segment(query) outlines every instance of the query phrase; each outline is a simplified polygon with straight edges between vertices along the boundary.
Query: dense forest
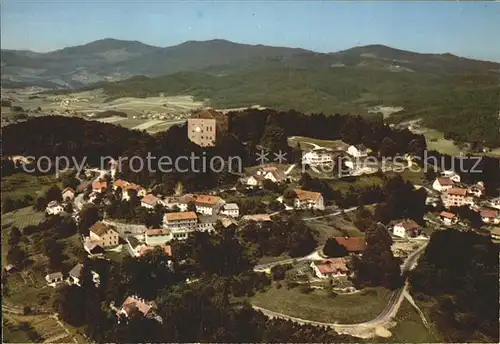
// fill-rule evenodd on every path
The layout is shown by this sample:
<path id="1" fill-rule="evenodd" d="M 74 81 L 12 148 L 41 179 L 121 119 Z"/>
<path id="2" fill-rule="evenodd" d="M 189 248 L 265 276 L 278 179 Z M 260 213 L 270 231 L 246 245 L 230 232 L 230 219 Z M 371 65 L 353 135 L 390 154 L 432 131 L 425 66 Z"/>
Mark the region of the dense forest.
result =
<path id="1" fill-rule="evenodd" d="M 306 115 L 292 110 L 287 112 L 249 109 L 241 112 L 232 112 L 228 113 L 229 131 L 220 133 L 215 147 L 201 148 L 187 139 L 186 126 L 173 126 L 168 131 L 159 133 L 153 136 L 144 132 L 129 130 L 119 126 L 75 118 L 49 116 L 33 118 L 25 122 L 7 126 L 2 131 L 3 155 L 31 155 L 36 157 L 45 156 L 52 158 L 59 156 L 73 157 L 79 162 L 85 162 L 91 166 L 99 166 L 102 158 L 110 156 L 115 158 L 137 156 L 147 159 L 148 153 L 157 160 L 152 160 L 152 166 L 157 172 L 150 172 L 146 169 L 138 173 L 131 171 L 129 162 L 122 165 L 122 177 L 143 185 L 163 185 L 165 190 L 172 190 L 175 184 L 180 181 L 187 191 L 209 189 L 222 184 L 234 183 L 236 178 L 231 173 L 216 173 L 209 171 L 205 173 L 162 173 L 158 167 L 158 157 L 168 156 L 173 160 L 181 156 L 206 156 L 208 162 L 212 157 L 219 156 L 227 161 L 229 157 L 241 157 L 242 167 L 256 164 L 255 155 L 257 151 L 263 148 L 273 152 L 280 150 L 286 151 L 288 162 L 294 162 L 301 155 L 288 146 L 287 138 L 296 135 L 329 140 L 341 139 L 348 144 L 357 144 L 361 143 L 385 156 L 408 153 L 422 158 L 426 147 L 425 138 L 405 130 L 394 129 L 383 123 L 382 117 L 364 118 L 359 116 L 314 114 Z M 487 191 L 493 195 L 500 186 L 500 166 L 498 159 L 483 157 L 478 168 L 479 172 L 464 173 L 464 181 L 469 182 L 481 180 L 486 183 Z M 444 167 L 451 166 L 452 159 L 460 160 L 431 151 L 427 152 L 427 156 L 443 157 Z M 470 169 L 476 161 L 472 159 L 461 158 L 463 164 Z M 195 167 L 201 169 L 203 160 L 197 159 Z M 189 162 L 179 164 L 181 168 L 190 168 Z"/>
<path id="2" fill-rule="evenodd" d="M 198 100 L 210 99 L 210 105 L 219 108 L 241 107 L 257 104 L 286 111 L 293 108 L 306 113 L 322 112 L 361 113 L 366 114 L 369 107 L 378 105 L 387 106 L 401 106 L 405 110 L 392 115 L 392 120 L 397 122 L 408 119 L 422 118 L 425 125 L 440 130 L 448 137 L 461 142 L 477 142 L 493 147 L 500 146 L 500 122 L 498 118 L 500 89 L 498 82 L 498 76 L 493 73 L 445 73 L 436 71 L 428 72 L 408 72 L 392 73 L 385 70 L 384 65 L 373 68 L 362 68 L 358 66 L 338 68 L 329 68 L 310 65 L 288 68 L 282 66 L 282 61 L 270 62 L 266 60 L 266 67 L 255 65 L 250 68 L 235 71 L 226 75 L 204 72 L 182 72 L 153 78 L 137 77 L 114 83 L 98 83 L 90 88 L 102 88 L 112 99 L 127 96 L 145 97 L 156 96 L 160 93 L 171 95 L 194 95 Z"/>
<path id="3" fill-rule="evenodd" d="M 428 245 L 415 270 L 410 273 L 411 288 L 417 299 L 434 302 L 431 312 L 432 321 L 437 325 L 446 342 L 499 342 L 498 318 L 499 310 L 498 296 L 499 292 L 498 286 L 499 274 L 498 245 L 492 243 L 489 238 L 472 232 L 462 232 L 452 229 L 434 232 Z"/>

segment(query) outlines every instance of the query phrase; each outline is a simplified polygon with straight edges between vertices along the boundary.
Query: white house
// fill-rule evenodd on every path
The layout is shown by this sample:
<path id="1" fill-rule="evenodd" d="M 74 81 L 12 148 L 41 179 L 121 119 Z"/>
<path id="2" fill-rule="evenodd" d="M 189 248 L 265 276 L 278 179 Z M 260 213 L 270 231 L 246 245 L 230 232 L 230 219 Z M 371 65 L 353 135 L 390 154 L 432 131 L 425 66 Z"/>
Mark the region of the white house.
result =
<path id="1" fill-rule="evenodd" d="M 491 237 L 492 238 L 496 240 L 500 240 L 500 227 L 496 227 L 492 229 L 490 233 Z"/>
<path id="2" fill-rule="evenodd" d="M 199 215 L 198 218 L 197 230 L 203 232 L 212 232 L 215 228 L 216 222 L 217 224 L 217 216 L 207 215 Z"/>
<path id="3" fill-rule="evenodd" d="M 70 187 L 68 187 L 63 190 L 61 195 L 63 201 L 71 201 L 74 199 L 75 195 L 75 190 Z"/>
<path id="4" fill-rule="evenodd" d="M 142 198 L 141 201 L 141 206 L 150 209 L 154 209 L 156 205 L 161 204 L 162 204 L 162 200 L 152 194 L 148 194 Z"/>
<path id="5" fill-rule="evenodd" d="M 246 181 L 246 185 L 252 187 L 259 187 L 264 179 L 264 177 L 260 175 L 253 175 L 255 176 L 250 176 Z"/>
<path id="6" fill-rule="evenodd" d="M 318 166 L 325 165 L 329 165 L 333 164 L 334 153 L 332 149 L 320 147 L 318 147 L 306 152 L 303 152 L 302 157 L 302 165 Z"/>
<path id="7" fill-rule="evenodd" d="M 319 278 L 324 279 L 331 277 L 337 277 L 346 276 L 348 273 L 348 269 L 343 258 L 330 258 L 324 260 L 311 262 L 310 266 L 313 270 L 315 275 Z"/>
<path id="8" fill-rule="evenodd" d="M 446 208 L 454 207 L 458 207 L 466 205 L 470 206 L 474 205 L 474 200 L 473 196 L 469 193 L 467 189 L 461 188 L 452 187 L 444 192 L 442 195 L 442 199 L 443 203 Z"/>
<path id="9" fill-rule="evenodd" d="M 196 208 L 196 212 L 205 215 L 217 215 L 220 209 L 226 202 L 217 196 L 205 195 L 194 195 L 193 198 Z"/>
<path id="10" fill-rule="evenodd" d="M 438 177 L 433 183 L 432 188 L 437 191 L 439 192 L 443 192 L 453 187 L 454 183 L 450 178 L 446 177 Z"/>
<path id="11" fill-rule="evenodd" d="M 239 208 L 237 204 L 235 203 L 228 203 L 224 204 L 220 213 L 223 215 L 229 216 L 235 218 L 239 217 Z"/>
<path id="12" fill-rule="evenodd" d="M 173 238 L 173 236 L 169 229 L 163 228 L 161 229 L 147 229 L 144 234 L 144 239 L 145 243 L 149 246 L 160 246 L 164 245 L 168 242 L 170 242 Z"/>
<path id="13" fill-rule="evenodd" d="M 356 145 L 352 145 L 347 149 L 347 153 L 352 156 L 357 158 L 366 157 L 368 154 L 368 149 L 363 144 L 360 144 Z"/>
<path id="14" fill-rule="evenodd" d="M 461 179 L 460 175 L 459 175 L 455 172 L 451 170 L 446 170 L 441 173 L 441 176 L 449 178 L 454 182 L 456 183 L 460 183 Z"/>
<path id="15" fill-rule="evenodd" d="M 483 222 L 487 224 L 500 224 L 500 218 L 499 211 L 498 211 L 494 209 L 482 208 L 480 211 L 480 215 L 482 219 Z"/>
<path id="16" fill-rule="evenodd" d="M 489 206 L 496 209 L 500 210 L 500 197 L 492 199 L 491 199 L 489 203 Z"/>
<path id="17" fill-rule="evenodd" d="M 448 226 L 456 224 L 459 220 L 458 216 L 453 213 L 444 211 L 439 214 L 440 218 L 443 223 Z"/>
<path id="18" fill-rule="evenodd" d="M 64 282 L 63 281 L 63 274 L 60 272 L 54 272 L 56 273 L 51 273 L 46 275 L 45 278 L 48 285 L 48 286 L 55 287 L 60 283 Z"/>
<path id="19" fill-rule="evenodd" d="M 269 165 L 271 166 L 265 166 L 259 169 L 256 174 L 257 176 L 261 176 L 265 179 L 271 180 L 271 181 L 275 183 L 279 183 L 284 181 L 286 180 L 286 176 L 283 170 L 282 170 L 276 166 L 275 166 Z"/>
<path id="20" fill-rule="evenodd" d="M 64 211 L 64 210 L 63 206 L 56 201 L 50 201 L 46 208 L 46 213 L 49 215 L 57 215 Z"/>
<path id="21" fill-rule="evenodd" d="M 484 183 L 480 181 L 481 182 L 478 182 L 474 185 L 473 185 L 468 188 L 468 192 L 476 197 L 480 198 L 484 195 L 485 189 Z"/>
<path id="22" fill-rule="evenodd" d="M 406 220 L 396 224 L 393 228 L 393 232 L 394 236 L 401 237 L 401 238 L 414 237 L 419 235 L 421 231 L 421 227 L 415 221 L 411 220 Z"/>
<path id="23" fill-rule="evenodd" d="M 198 218 L 195 212 L 187 211 L 188 212 L 166 213 L 164 217 L 164 227 L 170 230 L 172 234 L 175 239 L 186 239 L 188 236 L 188 234 L 196 230 L 198 222 Z"/>
<path id="24" fill-rule="evenodd" d="M 119 244 L 119 234 L 114 230 L 100 221 L 99 221 L 92 225 L 89 230 L 90 236 L 90 241 L 97 244 L 103 248 L 106 248 L 116 246 Z"/>
<path id="25" fill-rule="evenodd" d="M 297 196 L 294 200 L 294 208 L 311 209 L 325 210 L 323 195 L 321 193 L 303 190 L 301 189 L 294 189 Z"/>
<path id="26" fill-rule="evenodd" d="M 73 285 L 81 286 L 82 280 L 83 268 L 83 264 L 79 263 L 69 271 L 67 280 L 66 281 L 68 284 Z M 91 271 L 92 276 L 92 280 L 95 286 L 99 286 L 100 282 L 100 276 L 95 271 Z"/>
<path id="27" fill-rule="evenodd" d="M 154 317 L 157 315 L 155 314 L 156 304 L 152 301 L 147 301 L 137 296 L 133 295 L 128 297 L 123 303 L 118 313 L 123 315 L 127 317 L 130 317 L 136 314 L 139 314 L 145 317 Z"/>

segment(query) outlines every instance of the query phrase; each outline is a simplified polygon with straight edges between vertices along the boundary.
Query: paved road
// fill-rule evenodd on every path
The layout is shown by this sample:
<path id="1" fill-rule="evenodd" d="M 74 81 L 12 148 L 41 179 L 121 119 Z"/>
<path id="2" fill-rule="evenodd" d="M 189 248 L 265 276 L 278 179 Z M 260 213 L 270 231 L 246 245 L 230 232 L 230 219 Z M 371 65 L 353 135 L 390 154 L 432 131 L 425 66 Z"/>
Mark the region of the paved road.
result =
<path id="1" fill-rule="evenodd" d="M 351 212 L 357 209 L 357 207 L 353 207 L 346 209 L 342 210 L 329 214 L 318 216 L 314 217 L 302 218 L 302 220 L 307 221 L 321 219 L 323 218 L 337 216 L 342 214 L 345 213 Z"/>
<path id="2" fill-rule="evenodd" d="M 395 317 L 404 298 L 404 293 L 406 292 L 408 285 L 406 281 L 404 287 L 396 291 L 391 295 L 386 307 L 377 317 L 368 321 L 361 323 L 351 324 L 327 323 L 307 320 L 289 316 L 284 314 L 272 311 L 261 307 L 253 306 L 253 308 L 260 311 L 267 316 L 271 318 L 279 318 L 292 321 L 301 324 L 308 324 L 316 326 L 327 327 L 333 328 L 337 330 L 345 330 L 363 328 L 371 328 L 373 329 L 390 321 Z M 402 266 L 402 274 L 412 269 L 416 264 L 420 255 L 428 244 L 425 244 L 407 257 Z"/>

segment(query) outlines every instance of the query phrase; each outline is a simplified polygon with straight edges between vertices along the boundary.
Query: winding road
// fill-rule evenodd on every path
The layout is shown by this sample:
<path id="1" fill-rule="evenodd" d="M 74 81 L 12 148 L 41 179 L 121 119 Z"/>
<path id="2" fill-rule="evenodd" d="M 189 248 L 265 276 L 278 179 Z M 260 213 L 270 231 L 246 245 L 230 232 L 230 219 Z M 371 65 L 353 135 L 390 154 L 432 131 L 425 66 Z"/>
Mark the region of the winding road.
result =
<path id="1" fill-rule="evenodd" d="M 404 295 L 407 290 L 408 284 L 407 280 L 401 289 L 394 291 L 389 300 L 385 309 L 375 318 L 362 323 L 351 324 L 327 323 L 309 320 L 293 317 L 266 309 L 261 307 L 253 306 L 253 308 L 261 312 L 265 315 L 271 318 L 279 318 L 302 324 L 307 324 L 315 326 L 334 328 L 339 333 L 348 333 L 353 335 L 352 330 L 356 330 L 356 334 L 363 330 L 373 331 L 378 327 L 388 323 L 397 313 L 401 304 L 404 299 Z M 426 243 L 424 245 L 409 255 L 401 266 L 402 274 L 412 269 L 417 263 L 419 257 L 427 245 Z"/>

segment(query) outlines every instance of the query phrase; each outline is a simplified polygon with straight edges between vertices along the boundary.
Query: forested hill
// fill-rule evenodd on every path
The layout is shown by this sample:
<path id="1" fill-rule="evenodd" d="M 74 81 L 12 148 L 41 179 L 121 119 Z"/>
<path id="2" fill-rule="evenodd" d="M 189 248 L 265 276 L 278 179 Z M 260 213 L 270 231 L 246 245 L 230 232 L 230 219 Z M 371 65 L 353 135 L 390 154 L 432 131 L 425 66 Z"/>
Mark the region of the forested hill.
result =
<path id="1" fill-rule="evenodd" d="M 208 99 L 211 106 L 218 108 L 244 107 L 257 104 L 286 111 L 292 109 L 307 113 L 354 113 L 367 114 L 371 108 L 378 105 L 404 107 L 403 111 L 393 114 L 390 119 L 395 122 L 410 119 L 423 119 L 423 125 L 443 131 L 446 136 L 457 141 L 476 142 L 492 147 L 500 146 L 500 120 L 498 116 L 500 108 L 500 86 L 497 73 L 467 73 L 391 72 L 375 66 L 326 68 L 320 65 L 313 67 L 288 67 L 276 61 L 258 65 L 224 74 L 217 74 L 206 72 L 184 72 L 153 78 L 137 77 L 114 83 L 98 83 L 87 88 L 90 89 L 102 88 L 110 99 L 128 96 L 140 97 L 155 96 L 162 92 L 168 95 L 191 95 L 200 100 Z"/>
<path id="2" fill-rule="evenodd" d="M 412 291 L 416 298 L 425 301 L 433 300 L 435 304 L 430 313 L 432 323 L 436 324 L 444 338 L 444 342 L 499 342 L 499 328 L 498 323 L 499 305 L 498 301 L 499 287 L 499 274 L 498 245 L 491 242 L 490 237 L 485 237 L 472 232 L 462 232 L 452 229 L 434 232 L 424 254 L 420 259 L 418 266 L 411 274 L 410 278 Z"/>

